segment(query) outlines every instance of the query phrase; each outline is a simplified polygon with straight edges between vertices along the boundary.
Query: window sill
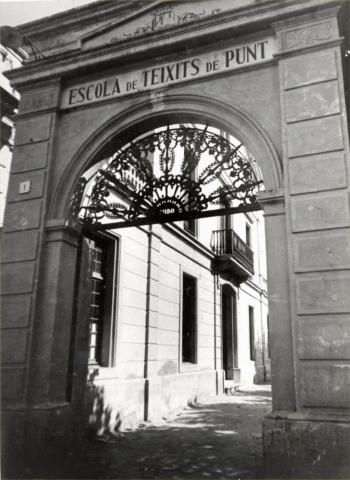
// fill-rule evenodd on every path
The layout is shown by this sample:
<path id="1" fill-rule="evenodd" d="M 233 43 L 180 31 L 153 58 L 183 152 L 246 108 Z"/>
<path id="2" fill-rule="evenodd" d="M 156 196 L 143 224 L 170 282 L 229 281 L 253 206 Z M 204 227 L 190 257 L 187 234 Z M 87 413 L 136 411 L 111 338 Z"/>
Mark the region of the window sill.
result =
<path id="1" fill-rule="evenodd" d="M 194 363 L 186 362 L 184 362 L 180 364 L 179 372 L 182 373 L 193 371 L 198 371 L 201 369 L 199 365 Z"/>

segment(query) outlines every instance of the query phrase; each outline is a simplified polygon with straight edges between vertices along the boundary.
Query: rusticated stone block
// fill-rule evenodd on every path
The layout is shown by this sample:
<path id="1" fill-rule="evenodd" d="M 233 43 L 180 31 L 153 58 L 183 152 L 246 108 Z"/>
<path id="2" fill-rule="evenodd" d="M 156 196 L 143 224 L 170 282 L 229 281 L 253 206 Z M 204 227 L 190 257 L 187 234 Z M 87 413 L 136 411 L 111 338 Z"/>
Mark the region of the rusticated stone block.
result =
<path id="1" fill-rule="evenodd" d="M 15 147 L 14 150 L 11 168 L 12 173 L 16 173 L 38 169 L 45 168 L 47 163 L 48 147 L 48 142 L 40 142 L 40 143 L 24 145 Z"/>
<path id="2" fill-rule="evenodd" d="M 10 294 L 29 293 L 33 291 L 33 287 L 35 264 L 34 262 L 25 262 L 19 263 L 3 264 L 1 270 L 1 276 L 2 294 Z"/>
<path id="3" fill-rule="evenodd" d="M 301 275 L 296 278 L 296 288 L 297 314 L 306 314 L 345 313 L 350 311 L 350 298 L 349 294 L 350 274 L 346 272 L 323 272 L 321 276 L 320 273 L 314 275 L 308 274 Z"/>
<path id="4" fill-rule="evenodd" d="M 319 82 L 336 79 L 337 77 L 337 70 L 336 59 L 334 50 L 327 50 L 329 51 L 318 52 L 314 52 L 287 59 L 283 61 L 283 78 L 285 90 L 287 89 Z"/>
<path id="5" fill-rule="evenodd" d="M 329 40 L 337 38 L 338 34 L 336 19 L 329 19 L 313 24 L 308 24 L 290 29 L 281 32 L 281 47 L 282 51 L 298 48 L 310 46 Z"/>
<path id="6" fill-rule="evenodd" d="M 289 178 L 291 194 L 303 193 L 317 191 L 328 190 L 347 186 L 346 177 L 345 161 L 343 152 L 332 152 L 324 154 L 294 158 L 289 161 Z"/>
<path id="7" fill-rule="evenodd" d="M 329 228 L 334 227 L 340 227 L 349 226 L 350 222 L 349 213 L 349 200 L 346 190 L 336 192 L 320 194 L 322 193 L 298 197 L 292 197 L 291 202 L 292 229 L 294 232 L 303 231 L 309 231 Z"/>
<path id="8" fill-rule="evenodd" d="M 9 479 L 14 470 L 19 478 L 24 476 L 24 468 L 21 468 L 25 462 L 23 460 L 23 454 L 25 433 L 25 416 L 24 412 L 18 409 L 14 410 L 6 410 L 4 409 L 1 415 L 2 447 L 7 454 L 3 454 L 2 463 L 2 468 L 3 476 Z M 18 459 L 22 457 L 20 461 Z"/>
<path id="9" fill-rule="evenodd" d="M 287 122 L 297 121 L 334 114 L 340 112 L 340 105 L 338 88 L 338 83 L 334 81 L 333 82 L 311 85 L 288 91 L 285 94 L 285 98 L 286 118 Z"/>
<path id="10" fill-rule="evenodd" d="M 25 389 L 24 386 L 24 377 L 25 371 L 24 367 L 3 367 L 1 370 L 2 401 L 3 407 L 10 404 L 13 408 L 14 405 L 23 403 Z"/>
<path id="11" fill-rule="evenodd" d="M 298 350 L 299 358 L 304 359 L 321 359 L 323 360 L 350 359 L 350 315 L 331 315 L 325 316 L 305 316 L 299 317 L 298 324 Z"/>
<path id="12" fill-rule="evenodd" d="M 59 88 L 55 88 L 41 89 L 37 91 L 33 92 L 25 92 L 22 97 L 19 108 L 19 113 L 25 113 L 33 111 L 38 111 L 56 107 L 58 105 L 59 93 Z"/>
<path id="13" fill-rule="evenodd" d="M 24 329 L 8 329 L 2 330 L 1 337 L 1 358 L 2 364 L 21 363 L 25 362 L 26 358 L 27 348 L 28 335 L 28 331 Z"/>
<path id="14" fill-rule="evenodd" d="M 314 119 L 287 125 L 287 140 L 288 156 L 293 157 L 343 149 L 344 146 L 341 117 L 336 116 Z"/>
<path id="15" fill-rule="evenodd" d="M 333 479 L 337 478 L 342 479 L 349 478 L 350 472 L 350 463 L 349 456 L 343 453 L 350 450 L 350 428 L 348 422 L 314 421 L 302 418 L 294 419 L 283 418 L 282 414 L 278 414 L 278 418 L 265 418 L 263 422 L 263 437 L 265 472 L 265 478 L 318 479 L 329 478 Z"/>
<path id="16" fill-rule="evenodd" d="M 294 248 L 295 271 L 299 272 L 304 271 L 311 271 L 329 269 L 342 269 L 350 267 L 350 233 L 349 229 L 330 233 L 326 231 L 315 234 L 300 234 L 294 238 L 295 250 Z"/>
<path id="17" fill-rule="evenodd" d="M 39 198 L 43 196 L 43 191 L 45 179 L 45 175 L 42 171 L 42 173 L 30 173 L 12 174 L 10 178 L 8 194 L 8 202 L 22 201 L 30 199 Z M 23 188 L 26 188 L 25 193 L 21 193 Z"/>
<path id="18" fill-rule="evenodd" d="M 32 118 L 21 119 L 16 123 L 16 127 L 15 146 L 20 145 L 33 143 L 38 142 L 49 139 L 50 135 L 51 125 L 51 115 L 43 115 L 41 116 L 36 116 Z"/>
<path id="19" fill-rule="evenodd" d="M 29 230 L 29 231 L 6 233 L 3 234 L 2 257 L 2 261 L 5 262 L 32 260 L 36 258 L 37 249 L 38 231 L 34 230 Z"/>
<path id="20" fill-rule="evenodd" d="M 10 295 L 8 296 L 3 296 L 1 299 L 1 324 L 2 328 L 11 328 L 27 327 L 29 324 L 31 309 L 31 295 Z"/>
<path id="21" fill-rule="evenodd" d="M 8 232 L 24 230 L 38 228 L 40 224 L 42 201 L 40 200 L 29 200 L 25 202 L 20 202 L 12 203 L 8 204 L 5 213 L 4 232 Z"/>
<path id="22" fill-rule="evenodd" d="M 349 401 L 348 394 L 350 390 L 350 365 L 341 364 L 335 365 L 326 365 L 322 364 L 306 365 L 301 364 L 300 369 L 301 404 L 305 407 L 348 408 L 349 408 Z"/>

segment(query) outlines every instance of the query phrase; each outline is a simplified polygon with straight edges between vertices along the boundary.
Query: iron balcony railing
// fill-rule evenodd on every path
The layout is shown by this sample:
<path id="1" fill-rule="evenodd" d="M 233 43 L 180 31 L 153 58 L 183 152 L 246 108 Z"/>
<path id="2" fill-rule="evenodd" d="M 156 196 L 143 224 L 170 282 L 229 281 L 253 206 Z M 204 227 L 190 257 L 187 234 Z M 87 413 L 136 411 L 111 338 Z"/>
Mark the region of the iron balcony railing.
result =
<path id="1" fill-rule="evenodd" d="M 223 230 L 217 230 L 212 232 L 210 246 L 212 251 L 217 255 L 229 255 L 239 262 L 253 274 L 254 272 L 254 253 L 242 239 L 231 229 L 225 229 Z"/>

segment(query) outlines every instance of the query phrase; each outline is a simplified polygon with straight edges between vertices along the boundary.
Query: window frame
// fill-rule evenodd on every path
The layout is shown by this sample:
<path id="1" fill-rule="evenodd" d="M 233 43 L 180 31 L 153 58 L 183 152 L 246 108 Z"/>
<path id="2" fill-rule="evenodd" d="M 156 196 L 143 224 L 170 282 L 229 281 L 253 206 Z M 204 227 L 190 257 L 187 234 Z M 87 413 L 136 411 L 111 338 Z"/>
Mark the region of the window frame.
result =
<path id="1" fill-rule="evenodd" d="M 180 334 L 180 365 L 185 366 L 194 366 L 198 365 L 198 278 L 190 273 L 182 271 L 181 274 L 181 311 Z M 184 334 L 184 278 L 187 277 L 194 280 L 194 290 L 195 294 L 194 303 L 194 322 L 193 320 L 194 334 L 193 345 L 194 351 L 191 355 L 194 359 L 191 361 L 184 361 L 184 344 L 183 340 Z"/>
<path id="2" fill-rule="evenodd" d="M 256 361 L 256 357 L 255 336 L 255 320 L 254 307 L 250 305 L 248 307 L 248 313 L 249 331 L 249 335 L 250 355 L 250 360 L 252 361 Z"/>
<path id="3" fill-rule="evenodd" d="M 87 236 L 87 241 L 93 241 L 103 246 L 105 250 L 105 257 L 104 261 L 105 265 L 104 285 L 105 289 L 104 293 L 102 326 L 101 350 L 98 358 L 90 359 L 90 308 L 89 311 L 89 334 L 88 338 L 89 343 L 88 348 L 89 350 L 88 363 L 89 368 L 94 367 L 100 368 L 111 367 L 115 367 L 116 347 L 117 340 L 116 334 L 118 311 L 118 302 L 120 271 L 120 236 L 109 233 L 100 233 Z M 93 272 L 91 263 L 90 272 L 91 277 L 90 298 L 91 302 Z"/>
<path id="4" fill-rule="evenodd" d="M 251 249 L 252 249 L 252 239 L 251 237 L 252 233 L 252 229 L 250 224 L 246 222 L 245 229 L 245 242 L 247 246 Z"/>
<path id="5" fill-rule="evenodd" d="M 183 229 L 188 233 L 192 235 L 193 237 L 198 238 L 198 219 L 192 219 L 188 220 L 183 220 Z M 198 176 L 198 172 L 197 167 L 192 171 L 191 172 L 191 179 L 195 181 L 197 181 Z M 186 155 L 189 155 L 189 151 L 186 151 L 186 147 L 184 148 L 184 152 L 185 162 L 186 160 Z"/>

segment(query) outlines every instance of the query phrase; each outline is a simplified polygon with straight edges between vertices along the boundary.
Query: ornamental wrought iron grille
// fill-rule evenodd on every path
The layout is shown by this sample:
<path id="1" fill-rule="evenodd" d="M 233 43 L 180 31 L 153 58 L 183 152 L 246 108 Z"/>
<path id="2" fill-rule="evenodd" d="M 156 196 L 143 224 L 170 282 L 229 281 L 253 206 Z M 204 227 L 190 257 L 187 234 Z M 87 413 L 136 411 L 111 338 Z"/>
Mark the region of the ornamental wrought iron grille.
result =
<path id="1" fill-rule="evenodd" d="M 201 128 L 175 125 L 168 126 L 138 138 L 117 151 L 99 169 L 90 182 L 82 177 L 78 187 L 79 191 L 71 205 L 71 210 L 77 210 L 77 201 L 82 199 L 82 191 L 85 196 L 80 208 L 79 220 L 87 230 L 99 230 L 157 223 L 163 223 L 260 209 L 257 199 L 257 193 L 263 182 L 259 176 L 258 170 L 243 152 L 247 152 L 241 144 L 235 145 L 219 134 L 209 130 L 208 126 Z"/>

